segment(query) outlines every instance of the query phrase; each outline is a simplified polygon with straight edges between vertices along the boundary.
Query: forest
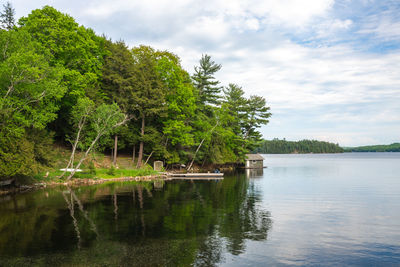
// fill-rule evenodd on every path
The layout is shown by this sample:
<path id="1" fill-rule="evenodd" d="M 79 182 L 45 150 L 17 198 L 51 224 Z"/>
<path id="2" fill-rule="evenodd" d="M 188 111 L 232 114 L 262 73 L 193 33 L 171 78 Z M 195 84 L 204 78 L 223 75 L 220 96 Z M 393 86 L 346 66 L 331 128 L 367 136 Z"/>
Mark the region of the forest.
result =
<path id="1" fill-rule="evenodd" d="M 118 150 L 130 154 L 135 168 L 140 168 L 154 160 L 162 160 L 167 166 L 178 164 L 206 166 L 212 164 L 237 163 L 243 162 L 246 153 L 255 149 L 262 138 L 258 128 L 268 123 L 271 114 L 264 98 L 253 94 L 246 98 L 244 88 L 234 83 L 223 84 L 214 77 L 222 67 L 206 54 L 202 55 L 192 74 L 183 69 L 179 56 L 167 50 L 158 50 L 146 45 L 130 47 L 122 40 L 114 41 L 104 35 L 98 35 L 91 29 L 78 24 L 72 17 L 49 6 L 34 10 L 28 15 L 16 21 L 14 8 L 7 2 L 0 15 L 0 179 L 31 176 L 52 165 L 54 156 L 51 152 L 55 144 L 69 149 L 70 153 L 66 167 L 79 168 L 94 153 L 114 153 L 114 165 Z"/>
<path id="2" fill-rule="evenodd" d="M 284 140 L 286 139 L 280 140 L 276 138 L 272 140 L 266 140 L 262 141 L 260 146 L 254 150 L 258 153 L 273 154 L 279 154 L 302 153 L 341 153 L 345 150 L 337 144 L 332 143 L 323 141 L 312 140 L 290 141 Z"/>
<path id="3" fill-rule="evenodd" d="M 345 148 L 345 152 L 400 152 L 400 143 L 392 143 L 394 144 L 386 145 L 377 145 L 365 146 L 353 147 Z"/>

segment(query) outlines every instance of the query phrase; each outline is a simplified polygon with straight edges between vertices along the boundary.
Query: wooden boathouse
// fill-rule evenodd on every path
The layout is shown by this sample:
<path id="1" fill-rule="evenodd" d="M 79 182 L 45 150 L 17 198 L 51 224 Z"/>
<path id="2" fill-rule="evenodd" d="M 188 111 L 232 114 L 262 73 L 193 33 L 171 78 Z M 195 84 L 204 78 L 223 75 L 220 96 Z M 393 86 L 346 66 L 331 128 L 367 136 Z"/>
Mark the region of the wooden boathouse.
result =
<path id="1" fill-rule="evenodd" d="M 256 169 L 263 168 L 263 162 L 264 158 L 259 154 L 246 154 L 245 168 L 248 169 Z"/>

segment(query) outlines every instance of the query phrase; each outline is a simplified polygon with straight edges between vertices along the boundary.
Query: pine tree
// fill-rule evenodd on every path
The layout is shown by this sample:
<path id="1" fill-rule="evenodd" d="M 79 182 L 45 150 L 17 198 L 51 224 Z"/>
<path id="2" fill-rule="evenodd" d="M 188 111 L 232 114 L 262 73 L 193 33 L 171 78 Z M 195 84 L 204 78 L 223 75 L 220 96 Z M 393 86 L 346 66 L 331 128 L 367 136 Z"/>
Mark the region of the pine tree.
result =
<path id="1" fill-rule="evenodd" d="M 195 73 L 192 77 L 194 85 L 198 92 L 200 105 L 210 105 L 208 104 L 219 105 L 220 94 L 222 87 L 218 86 L 220 82 L 214 78 L 214 74 L 220 70 L 222 66 L 212 61 L 210 55 L 204 54 L 200 60 L 200 65 L 195 67 Z"/>
<path id="2" fill-rule="evenodd" d="M 0 18 L 1 28 L 7 30 L 11 30 L 15 25 L 15 10 L 12 6 L 10 2 L 8 2 L 4 5 L 3 6 L 3 10 L 0 14 Z"/>

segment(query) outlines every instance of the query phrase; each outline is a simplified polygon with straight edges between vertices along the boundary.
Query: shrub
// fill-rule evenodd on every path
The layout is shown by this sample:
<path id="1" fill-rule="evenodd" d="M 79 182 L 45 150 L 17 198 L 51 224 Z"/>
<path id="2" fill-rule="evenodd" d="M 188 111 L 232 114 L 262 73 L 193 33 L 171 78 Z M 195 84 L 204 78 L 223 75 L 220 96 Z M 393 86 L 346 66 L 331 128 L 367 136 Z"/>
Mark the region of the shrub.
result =
<path id="1" fill-rule="evenodd" d="M 107 174 L 110 175 L 115 175 L 116 174 L 116 170 L 114 166 L 115 165 L 110 165 L 112 166 L 108 169 Z"/>
<path id="2" fill-rule="evenodd" d="M 90 161 L 89 166 L 88 164 L 89 173 L 95 175 L 96 173 L 96 169 L 94 165 L 93 161 Z"/>

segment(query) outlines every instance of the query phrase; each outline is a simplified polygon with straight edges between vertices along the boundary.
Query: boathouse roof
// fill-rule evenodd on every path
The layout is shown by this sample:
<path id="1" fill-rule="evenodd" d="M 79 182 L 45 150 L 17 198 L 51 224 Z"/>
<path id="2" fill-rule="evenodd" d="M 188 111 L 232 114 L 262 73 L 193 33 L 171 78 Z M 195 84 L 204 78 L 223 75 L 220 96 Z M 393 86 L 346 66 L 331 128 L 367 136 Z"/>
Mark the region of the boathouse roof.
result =
<path id="1" fill-rule="evenodd" d="M 265 159 L 259 154 L 246 154 L 246 160 L 254 160 L 258 161 L 263 160 Z"/>

